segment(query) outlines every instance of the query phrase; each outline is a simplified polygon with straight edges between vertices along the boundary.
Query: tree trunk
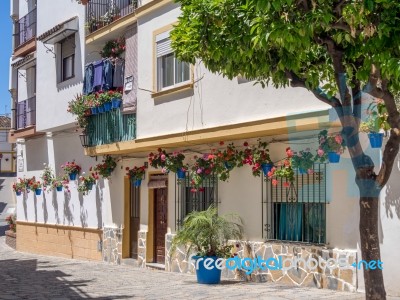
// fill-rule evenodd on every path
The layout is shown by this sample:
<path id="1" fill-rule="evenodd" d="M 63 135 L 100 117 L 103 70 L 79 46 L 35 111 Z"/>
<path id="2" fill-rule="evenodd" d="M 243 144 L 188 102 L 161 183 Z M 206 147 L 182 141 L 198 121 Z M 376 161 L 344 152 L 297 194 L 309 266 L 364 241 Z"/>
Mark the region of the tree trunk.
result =
<path id="1" fill-rule="evenodd" d="M 363 264 L 366 299 L 369 300 L 382 300 L 386 299 L 386 294 L 385 290 L 382 270 L 379 267 L 378 263 L 381 259 L 378 230 L 379 201 L 379 197 L 366 197 L 360 196 L 360 221 L 359 226 L 361 245 L 362 260 L 364 260 L 367 264 L 372 261 L 376 261 L 375 269 L 373 270 L 367 267 Z M 365 195 L 365 191 L 368 187 L 361 185 L 359 187 L 360 191 L 360 195 Z"/>

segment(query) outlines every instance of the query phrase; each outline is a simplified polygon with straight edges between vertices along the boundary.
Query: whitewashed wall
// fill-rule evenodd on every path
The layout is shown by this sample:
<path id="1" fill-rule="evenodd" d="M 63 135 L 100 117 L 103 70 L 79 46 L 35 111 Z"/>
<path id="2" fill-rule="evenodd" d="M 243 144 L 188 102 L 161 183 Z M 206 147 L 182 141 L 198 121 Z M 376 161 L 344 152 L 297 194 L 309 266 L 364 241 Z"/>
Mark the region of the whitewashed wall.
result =
<path id="1" fill-rule="evenodd" d="M 67 127 L 73 125 L 75 118 L 72 114 L 67 113 L 68 102 L 72 100 L 74 96 L 82 92 L 85 40 L 85 6 L 80 4 L 76 1 L 63 0 L 58 2 L 55 10 L 54 0 L 38 0 L 38 15 L 37 34 L 38 36 L 60 23 L 75 16 L 79 16 L 79 31 L 75 36 L 75 77 L 59 84 L 57 82 L 57 67 L 60 63 L 60 59 L 59 55 L 54 58 L 53 52 L 46 53 L 47 50 L 41 41 L 37 41 L 37 91 L 36 95 L 37 107 L 36 116 L 37 120 L 36 129 L 39 131 L 49 131 L 53 128 L 62 126 Z M 56 48 L 51 45 L 45 45 L 56 51 Z"/>
<path id="2" fill-rule="evenodd" d="M 154 47 L 153 42 L 153 32 L 176 21 L 180 13 L 180 7 L 176 4 L 170 4 L 154 12 L 149 13 L 138 19 L 139 48 L 138 52 L 139 70 L 138 88 L 137 133 L 138 138 L 181 132 L 188 130 L 199 129 L 281 116 L 310 111 L 325 109 L 326 105 L 319 101 L 310 93 L 303 89 L 282 89 L 278 90 L 271 87 L 264 89 L 259 86 L 253 86 L 253 82 L 239 84 L 236 79 L 231 81 L 225 78 L 208 72 L 203 65 L 196 64 L 194 71 L 195 75 L 194 80 L 199 80 L 192 94 L 187 92 L 165 96 L 161 98 L 153 99 L 149 90 L 153 90 L 153 77 L 155 70 L 153 66 Z M 304 110 L 300 105 L 301 101 L 306 103 Z M 157 126 L 154 126 L 154 120 L 157 120 Z"/>

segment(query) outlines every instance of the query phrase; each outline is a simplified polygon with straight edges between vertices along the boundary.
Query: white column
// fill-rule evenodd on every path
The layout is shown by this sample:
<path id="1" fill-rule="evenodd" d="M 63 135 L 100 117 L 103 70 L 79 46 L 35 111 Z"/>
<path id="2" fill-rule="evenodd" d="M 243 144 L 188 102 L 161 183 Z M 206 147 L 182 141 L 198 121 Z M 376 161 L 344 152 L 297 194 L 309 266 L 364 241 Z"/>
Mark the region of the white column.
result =
<path id="1" fill-rule="evenodd" d="M 47 144 L 48 158 L 48 164 L 55 172 L 56 170 L 55 159 L 54 142 L 53 133 L 51 132 L 47 132 L 46 135 Z"/>

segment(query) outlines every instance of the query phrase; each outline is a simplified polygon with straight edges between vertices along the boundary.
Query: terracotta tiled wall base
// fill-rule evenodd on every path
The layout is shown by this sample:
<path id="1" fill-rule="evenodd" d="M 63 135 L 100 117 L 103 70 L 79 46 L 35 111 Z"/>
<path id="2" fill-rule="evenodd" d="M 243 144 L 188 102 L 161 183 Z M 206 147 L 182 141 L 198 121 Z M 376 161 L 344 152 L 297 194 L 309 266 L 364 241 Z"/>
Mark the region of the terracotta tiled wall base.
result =
<path id="1" fill-rule="evenodd" d="M 103 230 L 82 228 L 67 226 L 51 225 L 23 222 L 18 222 L 17 229 L 18 238 L 17 241 L 17 249 L 18 251 L 69 258 L 88 260 L 101 260 L 102 258 L 101 252 L 98 251 L 98 243 L 101 239 Z"/>

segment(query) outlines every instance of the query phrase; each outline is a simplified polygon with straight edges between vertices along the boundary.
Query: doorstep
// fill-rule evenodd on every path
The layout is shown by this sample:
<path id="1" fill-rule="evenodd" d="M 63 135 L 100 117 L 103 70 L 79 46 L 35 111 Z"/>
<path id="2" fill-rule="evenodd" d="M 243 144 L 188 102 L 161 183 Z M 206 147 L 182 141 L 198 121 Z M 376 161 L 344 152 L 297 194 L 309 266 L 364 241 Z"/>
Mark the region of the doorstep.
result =
<path id="1" fill-rule="evenodd" d="M 155 263 L 146 263 L 146 268 L 147 268 L 155 270 L 160 270 L 165 271 L 165 264 Z"/>
<path id="2" fill-rule="evenodd" d="M 130 258 L 126 258 L 121 260 L 121 264 L 135 267 L 139 267 L 138 260 L 136 259 Z"/>

